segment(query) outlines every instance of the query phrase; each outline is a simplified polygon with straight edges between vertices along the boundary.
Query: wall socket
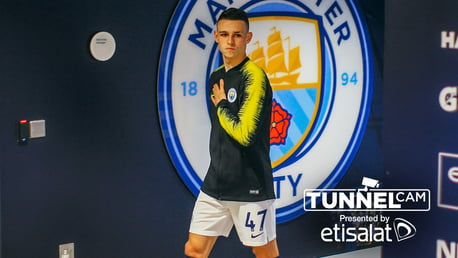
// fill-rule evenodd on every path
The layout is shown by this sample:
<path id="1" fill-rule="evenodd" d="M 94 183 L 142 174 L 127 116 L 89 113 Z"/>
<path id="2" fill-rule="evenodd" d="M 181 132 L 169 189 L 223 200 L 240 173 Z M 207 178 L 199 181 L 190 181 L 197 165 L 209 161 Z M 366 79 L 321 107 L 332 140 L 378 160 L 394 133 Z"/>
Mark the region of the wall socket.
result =
<path id="1" fill-rule="evenodd" d="M 59 245 L 59 258 L 75 258 L 74 253 L 74 243 L 66 243 L 68 244 L 63 244 Z"/>

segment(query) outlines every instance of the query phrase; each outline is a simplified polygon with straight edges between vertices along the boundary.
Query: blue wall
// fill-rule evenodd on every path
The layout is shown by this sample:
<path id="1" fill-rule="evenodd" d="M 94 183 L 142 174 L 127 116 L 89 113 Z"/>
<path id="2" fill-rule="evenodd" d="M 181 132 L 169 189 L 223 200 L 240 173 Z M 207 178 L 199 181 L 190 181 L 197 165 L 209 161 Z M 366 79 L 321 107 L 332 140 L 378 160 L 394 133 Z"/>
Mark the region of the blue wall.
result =
<path id="1" fill-rule="evenodd" d="M 57 1 L 4 0 L 0 5 L 0 122 L 1 257 L 8 258 L 23 257 L 46 258 L 58 256 L 58 244 L 75 242 L 76 258 L 103 257 L 183 257 L 182 247 L 187 237 L 188 226 L 194 198 L 177 176 L 165 150 L 161 135 L 157 113 L 156 93 L 157 65 L 163 37 L 169 20 L 178 1 L 103 1 L 99 0 Z M 381 102 L 381 69 L 383 53 L 383 1 L 360 1 L 370 28 L 376 56 L 376 82 L 374 102 L 366 136 L 361 146 L 361 150 L 343 183 L 351 186 L 359 184 L 361 176 L 370 176 L 381 172 L 381 164 L 373 157 L 380 154 Z M 316 241 L 320 231 L 311 225 L 332 219 L 314 213 L 277 226 L 282 257 L 310 257 L 341 252 L 355 248 Z M 111 32 L 116 39 L 117 49 L 113 58 L 106 63 L 93 60 L 88 51 L 89 38 L 95 33 L 102 30 Z M 16 143 L 16 121 L 20 119 L 46 119 L 47 133 L 46 138 L 31 140 L 26 146 Z M 251 257 L 251 251 L 241 246 L 233 233 L 229 239 L 217 242 L 214 253 L 218 257 Z"/>

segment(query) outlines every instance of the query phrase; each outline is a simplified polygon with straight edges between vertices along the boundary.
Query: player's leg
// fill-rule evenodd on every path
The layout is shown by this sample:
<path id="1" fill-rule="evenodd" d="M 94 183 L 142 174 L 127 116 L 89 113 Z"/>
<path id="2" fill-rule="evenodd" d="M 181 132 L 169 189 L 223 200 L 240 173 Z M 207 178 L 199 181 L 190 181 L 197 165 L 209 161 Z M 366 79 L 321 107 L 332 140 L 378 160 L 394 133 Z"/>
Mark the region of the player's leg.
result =
<path id="1" fill-rule="evenodd" d="M 277 242 L 275 238 L 274 240 L 272 240 L 265 245 L 252 247 L 253 253 L 255 254 L 256 258 L 275 258 L 279 256 L 279 252 Z"/>
<path id="2" fill-rule="evenodd" d="M 228 236 L 233 225 L 231 215 L 229 209 L 225 206 L 224 202 L 218 200 L 201 192 L 196 201 L 192 216 L 189 232 L 189 238 L 185 245 L 185 254 L 190 257 L 208 257 L 219 235 L 220 236 Z"/>
<path id="3" fill-rule="evenodd" d="M 218 237 L 216 236 L 205 236 L 192 233 L 189 233 L 189 237 L 188 240 L 185 245 L 185 254 L 187 257 L 198 258 L 207 258 L 209 255 Z"/>

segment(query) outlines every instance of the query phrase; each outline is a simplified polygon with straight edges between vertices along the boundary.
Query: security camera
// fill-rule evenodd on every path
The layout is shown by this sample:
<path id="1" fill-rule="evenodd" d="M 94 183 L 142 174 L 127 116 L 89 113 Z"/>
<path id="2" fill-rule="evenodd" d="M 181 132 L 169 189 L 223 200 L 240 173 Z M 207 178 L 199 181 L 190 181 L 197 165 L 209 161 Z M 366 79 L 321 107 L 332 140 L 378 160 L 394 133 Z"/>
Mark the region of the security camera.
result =
<path id="1" fill-rule="evenodd" d="M 370 188 L 379 188 L 379 184 L 380 185 L 378 180 L 369 178 L 367 177 L 363 177 L 362 182 L 363 183 L 361 183 L 364 188 L 360 190 L 362 190 L 367 191 L 369 187 Z"/>

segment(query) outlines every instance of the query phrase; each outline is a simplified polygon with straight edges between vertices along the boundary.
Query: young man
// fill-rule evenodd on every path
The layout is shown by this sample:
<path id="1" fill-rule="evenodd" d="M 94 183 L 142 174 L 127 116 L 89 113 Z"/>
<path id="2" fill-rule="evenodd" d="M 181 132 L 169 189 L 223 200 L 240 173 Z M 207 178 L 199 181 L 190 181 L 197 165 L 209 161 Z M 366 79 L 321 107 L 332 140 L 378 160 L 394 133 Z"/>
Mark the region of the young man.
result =
<path id="1" fill-rule="evenodd" d="M 218 20 L 214 37 L 222 55 L 224 64 L 213 72 L 210 78 L 211 91 L 210 96 L 212 104 L 210 110 L 212 125 L 210 140 L 210 152 L 211 162 L 195 205 L 191 222 L 189 238 L 185 246 L 185 254 L 190 257 L 208 257 L 219 235 L 228 237 L 230 231 L 234 225 L 242 243 L 246 246 L 250 246 L 257 258 L 269 258 L 278 257 L 279 253 L 276 240 L 275 209 L 273 205 L 275 197 L 269 153 L 270 147 L 270 129 L 272 101 L 272 90 L 266 74 L 246 56 L 246 47 L 252 38 L 252 34 L 249 30 L 248 18 L 245 12 L 231 7 L 222 13 Z"/>

